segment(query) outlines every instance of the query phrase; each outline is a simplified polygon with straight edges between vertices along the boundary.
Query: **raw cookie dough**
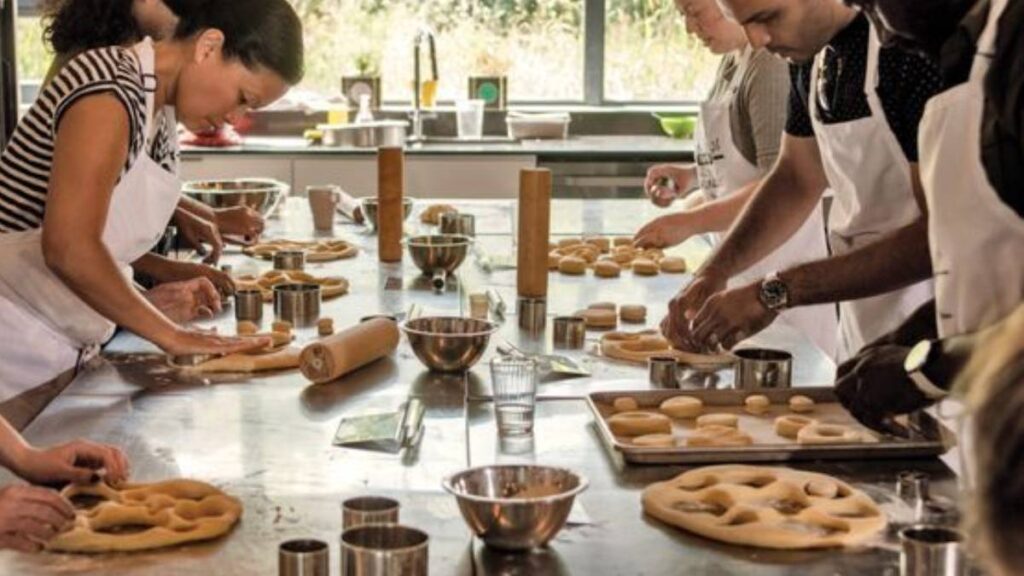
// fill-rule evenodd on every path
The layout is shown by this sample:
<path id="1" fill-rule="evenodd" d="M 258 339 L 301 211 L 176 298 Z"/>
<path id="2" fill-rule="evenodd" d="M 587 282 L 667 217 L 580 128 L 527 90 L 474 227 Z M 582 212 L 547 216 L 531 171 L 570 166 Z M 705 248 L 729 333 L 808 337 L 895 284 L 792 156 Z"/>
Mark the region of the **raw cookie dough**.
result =
<path id="1" fill-rule="evenodd" d="M 796 439 L 799 444 L 817 445 L 863 443 L 864 439 L 863 435 L 855 429 L 848 426 L 833 424 L 828 424 L 816 422 L 803 427 L 798 432 Z"/>
<path id="2" fill-rule="evenodd" d="M 317 321 L 317 328 L 319 336 L 328 336 L 334 334 L 334 322 L 332 318 L 322 318 Z"/>
<path id="3" fill-rule="evenodd" d="M 663 257 L 659 263 L 660 271 L 664 273 L 677 274 L 687 272 L 687 264 L 686 260 L 680 257 Z"/>
<path id="4" fill-rule="evenodd" d="M 574 247 L 583 244 L 582 240 L 578 238 L 564 238 L 557 241 L 557 249 L 562 250 Z"/>
<path id="5" fill-rule="evenodd" d="M 808 413 L 814 411 L 815 403 L 812 399 L 802 395 L 791 396 L 789 400 L 789 407 L 791 411 L 799 413 Z"/>
<path id="6" fill-rule="evenodd" d="M 727 447 L 746 446 L 751 445 L 753 441 L 750 435 L 731 426 L 711 425 L 700 427 L 686 438 L 686 445 L 690 447 Z"/>
<path id="7" fill-rule="evenodd" d="M 745 398 L 744 403 L 744 407 L 746 412 L 752 415 L 761 415 L 767 412 L 771 404 L 771 402 L 766 395 L 752 395 Z"/>
<path id="8" fill-rule="evenodd" d="M 635 411 L 639 409 L 636 399 L 629 397 L 619 397 L 614 400 L 612 405 L 615 412 L 626 412 Z"/>
<path id="9" fill-rule="evenodd" d="M 216 358 L 184 369 L 189 372 L 200 373 L 251 373 L 298 368 L 300 363 L 301 349 L 291 346 L 274 352 L 259 354 L 236 353 Z"/>
<path id="10" fill-rule="evenodd" d="M 272 332 L 277 333 L 287 334 L 291 334 L 293 326 L 290 322 L 282 320 L 277 320 L 272 323 Z"/>
<path id="11" fill-rule="evenodd" d="M 615 311 L 602 309 L 589 309 L 576 314 L 583 317 L 587 328 L 600 330 L 613 329 L 617 326 L 618 317 Z"/>
<path id="12" fill-rule="evenodd" d="M 632 323 L 646 323 L 647 309 L 644 305 L 623 305 L 620 309 L 620 318 L 623 322 Z"/>
<path id="13" fill-rule="evenodd" d="M 723 413 L 713 413 L 700 416 L 696 419 L 696 424 L 697 428 L 702 428 L 712 426 L 718 426 L 734 428 L 738 428 L 738 418 L 736 415 Z"/>
<path id="14" fill-rule="evenodd" d="M 254 289 L 260 291 L 264 302 L 273 302 L 273 289 L 276 285 L 301 283 L 315 284 L 321 287 L 321 299 L 327 300 L 347 294 L 349 287 L 349 281 L 342 277 L 318 277 L 302 271 L 293 271 L 271 270 L 258 277 L 248 275 L 236 277 L 235 282 L 238 289 Z"/>
<path id="15" fill-rule="evenodd" d="M 688 419 L 697 418 L 703 412 L 703 402 L 698 398 L 687 396 L 678 396 L 668 399 L 662 402 L 659 407 L 660 411 L 672 418 L 679 419 Z"/>
<path id="16" fill-rule="evenodd" d="M 651 356 L 672 356 L 681 362 L 694 366 L 712 368 L 716 368 L 733 363 L 733 356 L 726 354 L 710 355 L 680 351 L 673 348 L 670 343 L 655 330 L 646 330 L 638 332 L 613 332 L 606 334 L 601 338 L 600 345 L 601 354 L 606 357 L 646 365 Z"/>
<path id="17" fill-rule="evenodd" d="M 453 213 L 458 213 L 458 210 L 453 206 L 445 204 L 434 204 L 427 207 L 421 214 L 420 218 L 422 223 L 433 225 L 439 225 L 442 214 Z"/>
<path id="18" fill-rule="evenodd" d="M 60 493 L 69 500 L 82 496 L 98 498 L 102 501 L 89 509 L 77 509 L 73 529 L 57 535 L 45 544 L 48 550 L 58 552 L 89 553 L 123 552 L 147 550 L 218 538 L 231 530 L 242 514 L 242 506 L 239 501 L 207 483 L 180 479 L 150 484 L 129 484 L 116 489 L 104 484 L 84 486 L 70 485 Z M 141 531 L 116 532 L 119 527 L 141 527 Z"/>
<path id="19" fill-rule="evenodd" d="M 588 309 L 617 311 L 617 305 L 612 302 L 598 302 L 590 305 Z"/>
<path id="20" fill-rule="evenodd" d="M 658 520 L 704 537 L 724 543 L 774 549 L 816 549 L 859 545 L 883 531 L 887 518 L 870 497 L 840 480 L 825 475 L 782 468 L 730 465 L 708 467 L 691 470 L 669 481 L 650 485 L 642 494 L 643 511 Z M 822 490 L 827 485 L 835 486 L 834 490 Z"/>
<path id="21" fill-rule="evenodd" d="M 299 241 L 287 240 L 282 239 L 263 242 L 243 248 L 242 252 L 247 255 L 272 261 L 274 255 L 279 251 L 305 251 L 305 262 L 323 262 L 351 258 L 358 254 L 358 248 L 352 244 L 343 240 Z"/>
<path id="22" fill-rule="evenodd" d="M 636 446 L 647 447 L 674 447 L 675 441 L 672 434 L 649 434 L 633 438 L 632 444 Z"/>
<path id="23" fill-rule="evenodd" d="M 571 275 L 581 275 L 585 273 L 587 268 L 587 262 L 582 258 L 575 256 L 565 256 L 559 261 L 558 268 L 562 274 Z"/>
<path id="24" fill-rule="evenodd" d="M 796 439 L 801 429 L 817 422 L 814 420 L 803 416 L 793 415 L 786 415 L 776 418 L 774 424 L 774 430 L 776 434 L 784 438 L 792 439 Z"/>
<path id="25" fill-rule="evenodd" d="M 611 239 L 604 237 L 590 237 L 584 239 L 584 243 L 591 245 L 599 249 L 601 253 L 608 253 L 611 248 Z"/>
<path id="26" fill-rule="evenodd" d="M 259 330 L 258 326 L 254 322 L 246 320 L 242 320 L 237 322 L 236 329 L 236 334 L 241 335 L 255 335 Z"/>
<path id="27" fill-rule="evenodd" d="M 551 251 L 548 256 L 548 270 L 558 270 L 560 261 L 564 256 L 560 252 L 556 251 Z"/>
<path id="28" fill-rule="evenodd" d="M 614 247 L 627 246 L 632 247 L 634 241 L 632 237 L 616 237 L 612 239 L 612 244 Z"/>
<path id="29" fill-rule="evenodd" d="M 659 270 L 658 264 L 655 261 L 644 258 L 636 258 L 632 264 L 633 274 L 645 276 L 653 276 L 658 274 Z"/>
<path id="30" fill-rule="evenodd" d="M 617 263 L 613 261 L 601 260 L 594 265 L 594 270 L 595 276 L 602 278 L 615 278 L 620 276 L 621 272 L 621 266 Z"/>
<path id="31" fill-rule="evenodd" d="M 651 412 L 642 412 L 636 411 L 615 414 L 607 419 L 607 423 L 613 434 L 626 437 L 641 436 L 651 434 L 671 434 L 671 421 L 667 416 Z"/>

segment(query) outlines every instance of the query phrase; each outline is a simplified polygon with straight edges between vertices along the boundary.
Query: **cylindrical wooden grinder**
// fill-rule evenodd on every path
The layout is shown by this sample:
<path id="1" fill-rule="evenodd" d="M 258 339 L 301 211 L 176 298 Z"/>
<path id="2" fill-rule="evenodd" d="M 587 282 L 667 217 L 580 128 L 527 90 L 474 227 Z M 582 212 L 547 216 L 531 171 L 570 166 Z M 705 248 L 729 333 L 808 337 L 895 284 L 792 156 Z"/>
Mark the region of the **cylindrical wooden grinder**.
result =
<path id="1" fill-rule="evenodd" d="M 379 261 L 389 263 L 402 261 L 402 248 L 401 244 L 403 220 L 404 170 L 404 155 L 402 147 L 381 147 L 378 152 L 378 208 L 377 225 Z"/>
<path id="2" fill-rule="evenodd" d="M 519 296 L 527 298 L 546 298 L 548 287 L 548 258 L 551 200 L 551 172 L 546 169 L 523 169 L 520 174 L 520 185 L 518 207 L 518 242 L 517 287 Z"/>
<path id="3" fill-rule="evenodd" d="M 396 349 L 400 338 L 397 324 L 389 319 L 378 318 L 364 322 L 304 347 L 301 355 L 300 368 L 305 377 L 316 384 L 331 381 L 387 355 Z"/>

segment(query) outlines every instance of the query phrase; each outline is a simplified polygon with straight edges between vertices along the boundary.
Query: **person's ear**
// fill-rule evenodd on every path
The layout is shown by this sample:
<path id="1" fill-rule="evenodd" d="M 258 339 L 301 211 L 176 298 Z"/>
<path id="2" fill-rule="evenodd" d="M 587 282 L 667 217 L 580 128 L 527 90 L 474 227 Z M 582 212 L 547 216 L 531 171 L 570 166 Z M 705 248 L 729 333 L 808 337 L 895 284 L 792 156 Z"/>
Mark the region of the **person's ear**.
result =
<path id="1" fill-rule="evenodd" d="M 195 59 L 196 63 L 201 63 L 213 57 L 219 57 L 223 48 L 225 38 L 223 32 L 217 29 L 212 28 L 202 31 L 196 40 L 195 47 Z"/>

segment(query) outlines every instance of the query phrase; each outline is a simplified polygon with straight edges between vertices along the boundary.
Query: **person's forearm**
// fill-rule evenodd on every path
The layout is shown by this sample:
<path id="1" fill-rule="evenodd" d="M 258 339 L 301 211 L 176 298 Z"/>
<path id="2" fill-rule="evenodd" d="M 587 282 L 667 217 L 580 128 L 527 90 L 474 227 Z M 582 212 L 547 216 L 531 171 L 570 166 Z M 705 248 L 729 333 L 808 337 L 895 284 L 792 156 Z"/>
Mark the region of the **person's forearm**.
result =
<path id="1" fill-rule="evenodd" d="M 17 472 L 24 454 L 31 448 L 25 441 L 21 435 L 2 417 L 0 417 L 0 465 L 10 470 Z"/>
<path id="2" fill-rule="evenodd" d="M 913 223 L 896 230 L 869 244 L 844 254 L 803 264 L 780 273 L 780 278 L 787 284 L 790 306 L 801 306 L 846 301 L 875 296 L 905 287 L 929 278 L 932 272 L 927 233 L 927 220 L 922 217 Z"/>
<path id="3" fill-rule="evenodd" d="M 44 252 L 47 258 L 47 265 L 85 302 L 97 312 L 112 322 L 158 344 L 177 330 L 177 326 L 150 304 L 134 287 L 130 280 L 124 276 L 102 242 L 97 240 L 81 242 L 72 250 L 67 249 L 47 250 L 44 243 Z"/>
<path id="4" fill-rule="evenodd" d="M 729 194 L 711 201 L 707 201 L 688 210 L 687 213 L 691 216 L 690 220 L 694 223 L 694 232 L 700 234 L 714 232 L 722 232 L 728 230 L 740 215 L 756 190 L 760 180 L 758 179 Z"/>
<path id="5" fill-rule="evenodd" d="M 183 210 L 209 221 L 216 221 L 216 211 L 211 207 L 199 201 L 184 195 L 180 199 L 177 208 L 179 210 Z"/>
<path id="6" fill-rule="evenodd" d="M 778 166 L 756 189 L 722 242 L 698 273 L 705 273 L 727 278 L 735 276 L 760 261 L 796 233 L 813 210 L 817 207 L 824 189 L 812 189 L 790 169 Z"/>
<path id="7" fill-rule="evenodd" d="M 183 263 L 169 258 L 152 253 L 147 253 L 132 263 L 133 269 L 138 273 L 152 279 L 156 284 L 181 280 L 182 276 L 177 269 L 183 265 Z"/>

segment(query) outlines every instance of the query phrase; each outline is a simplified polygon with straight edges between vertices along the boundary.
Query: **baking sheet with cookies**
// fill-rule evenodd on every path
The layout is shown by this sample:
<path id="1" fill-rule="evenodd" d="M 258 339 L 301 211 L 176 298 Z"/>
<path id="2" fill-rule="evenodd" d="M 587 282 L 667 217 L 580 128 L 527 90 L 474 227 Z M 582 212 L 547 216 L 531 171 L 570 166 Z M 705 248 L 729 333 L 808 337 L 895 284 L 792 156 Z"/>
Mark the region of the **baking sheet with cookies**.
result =
<path id="1" fill-rule="evenodd" d="M 611 391 L 591 393 L 586 397 L 605 445 L 621 453 L 626 462 L 642 464 L 690 464 L 793 461 L 798 460 L 850 460 L 884 458 L 933 457 L 944 453 L 955 444 L 954 435 L 928 414 L 921 412 L 904 421 L 910 431 L 909 438 L 899 438 L 876 433 L 861 425 L 839 404 L 831 387 L 751 390 L 689 390 Z M 659 406 L 666 400 L 681 396 L 697 398 L 704 404 L 700 415 L 728 414 L 737 416 L 739 430 L 750 436 L 751 443 L 740 446 L 687 446 L 687 440 L 697 431 L 696 418 L 670 419 L 674 446 L 655 447 L 635 445 L 633 437 L 617 436 L 612 431 L 607 419 L 617 413 L 613 405 L 617 399 L 630 398 L 636 401 L 639 412 L 660 413 Z M 851 443 L 803 444 L 776 434 L 775 419 L 786 415 L 810 418 L 820 423 L 844 427 L 861 435 L 860 441 Z M 771 404 L 763 414 L 752 415 L 745 408 L 745 400 L 752 395 L 765 395 Z M 789 408 L 789 399 L 794 396 L 804 396 L 814 401 L 813 411 L 797 414 Z"/>

